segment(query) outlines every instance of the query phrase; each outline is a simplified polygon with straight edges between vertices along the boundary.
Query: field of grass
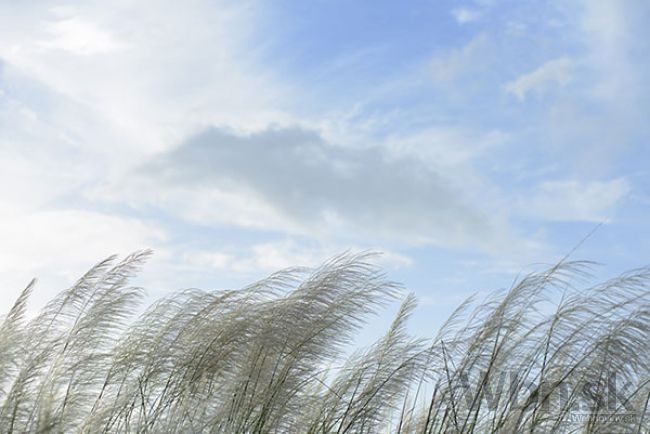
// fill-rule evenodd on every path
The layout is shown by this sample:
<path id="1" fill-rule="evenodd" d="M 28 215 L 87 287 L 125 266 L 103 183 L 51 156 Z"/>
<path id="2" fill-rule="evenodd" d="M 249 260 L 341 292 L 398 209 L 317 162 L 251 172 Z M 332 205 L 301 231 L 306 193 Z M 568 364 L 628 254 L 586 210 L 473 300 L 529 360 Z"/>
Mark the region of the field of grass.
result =
<path id="1" fill-rule="evenodd" d="M 101 262 L 32 317 L 26 317 L 26 304 L 34 285 L 29 285 L 0 323 L 0 431 L 19 433 L 100 433 L 121 432 L 158 433 L 524 433 L 568 432 L 591 433 L 648 432 L 650 416 L 650 268 L 637 269 L 596 286 L 588 284 L 589 262 L 566 262 L 521 278 L 507 291 L 497 292 L 484 299 L 470 299 L 458 307 L 435 336 L 413 337 L 404 328 L 417 303 L 413 296 L 406 296 L 391 326 L 377 343 L 350 356 L 343 356 L 366 318 L 387 303 L 404 296 L 401 286 L 387 280 L 369 254 L 346 254 L 334 258 L 315 269 L 287 269 L 242 289 L 230 291 L 186 290 L 157 301 L 138 318 L 132 318 L 143 298 L 143 290 L 128 284 L 150 253 L 139 252 L 119 261 L 115 257 Z"/>

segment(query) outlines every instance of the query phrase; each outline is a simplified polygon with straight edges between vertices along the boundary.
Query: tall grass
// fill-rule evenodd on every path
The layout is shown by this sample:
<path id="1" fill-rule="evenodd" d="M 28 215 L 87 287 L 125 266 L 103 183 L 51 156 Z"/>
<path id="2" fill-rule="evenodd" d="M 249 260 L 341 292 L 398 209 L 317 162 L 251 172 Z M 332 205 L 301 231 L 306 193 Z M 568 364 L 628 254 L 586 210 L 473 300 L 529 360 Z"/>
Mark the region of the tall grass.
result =
<path id="1" fill-rule="evenodd" d="M 595 286 L 586 286 L 589 263 L 565 262 L 519 279 L 510 289 L 461 304 L 433 339 L 413 338 L 404 328 L 416 304 L 413 295 L 406 296 L 390 328 L 376 344 L 345 358 L 345 350 L 365 320 L 387 302 L 404 297 L 401 287 L 387 280 L 367 254 L 337 256 L 316 269 L 299 268 L 281 271 L 248 287 L 232 291 L 185 290 L 158 301 L 136 320 L 132 317 L 143 297 L 143 290 L 127 284 L 150 254 L 142 251 L 119 261 L 114 256 L 96 265 L 74 285 L 57 296 L 36 317 L 26 317 L 26 304 L 34 285 L 28 285 L 0 325 L 0 432 L 282 433 L 437 433 L 648 432 L 650 337 L 650 268 L 642 268 Z"/>

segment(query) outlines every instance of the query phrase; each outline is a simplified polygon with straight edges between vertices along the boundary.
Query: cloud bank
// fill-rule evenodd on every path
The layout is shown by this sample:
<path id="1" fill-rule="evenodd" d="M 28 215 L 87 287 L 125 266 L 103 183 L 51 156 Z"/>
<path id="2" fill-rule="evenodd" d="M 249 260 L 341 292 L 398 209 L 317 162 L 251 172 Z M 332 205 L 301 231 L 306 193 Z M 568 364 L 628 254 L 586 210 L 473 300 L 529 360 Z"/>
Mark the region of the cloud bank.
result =
<path id="1" fill-rule="evenodd" d="M 453 184 L 426 161 L 411 155 L 396 156 L 379 147 L 354 148 L 337 146 L 329 143 L 316 131 L 298 127 L 268 129 L 252 134 L 243 135 L 219 128 L 210 128 L 188 140 L 170 152 L 162 154 L 136 170 L 133 177 L 137 189 L 145 193 L 138 196 L 138 201 L 149 198 L 173 212 L 180 210 L 187 218 L 208 223 L 217 222 L 277 229 L 316 236 L 373 237 L 382 236 L 407 242 L 449 246 L 477 245 L 485 248 L 501 236 L 499 227 L 477 208 L 466 202 L 462 194 Z M 238 211 L 234 213 L 229 198 L 237 197 Z"/>

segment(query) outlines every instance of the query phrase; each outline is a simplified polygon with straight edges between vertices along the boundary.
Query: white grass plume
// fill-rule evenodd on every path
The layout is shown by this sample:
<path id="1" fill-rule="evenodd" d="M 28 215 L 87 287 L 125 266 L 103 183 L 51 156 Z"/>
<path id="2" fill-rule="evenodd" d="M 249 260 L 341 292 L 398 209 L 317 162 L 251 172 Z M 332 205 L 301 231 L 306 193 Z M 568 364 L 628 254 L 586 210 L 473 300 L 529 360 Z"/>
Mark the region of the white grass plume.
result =
<path id="1" fill-rule="evenodd" d="M 404 327 L 417 304 L 412 294 L 406 297 L 386 335 L 370 347 L 342 360 L 355 332 L 384 304 L 401 296 L 401 287 L 385 278 L 369 253 L 338 255 L 315 269 L 289 268 L 247 287 L 232 291 L 185 290 L 158 301 L 136 319 L 132 319 L 144 292 L 127 284 L 151 253 L 144 250 L 119 261 L 115 256 L 99 263 L 70 288 L 62 292 L 33 319 L 25 318 L 26 305 L 35 283 L 30 283 L 0 323 L 0 432 L 85 433 L 377 433 L 648 432 L 650 390 L 650 268 L 637 269 L 599 285 L 585 288 L 590 262 L 565 262 L 518 280 L 508 291 L 493 293 L 482 301 L 470 298 L 453 313 L 433 340 L 411 337 Z M 612 376 L 621 385 L 612 398 Z"/>

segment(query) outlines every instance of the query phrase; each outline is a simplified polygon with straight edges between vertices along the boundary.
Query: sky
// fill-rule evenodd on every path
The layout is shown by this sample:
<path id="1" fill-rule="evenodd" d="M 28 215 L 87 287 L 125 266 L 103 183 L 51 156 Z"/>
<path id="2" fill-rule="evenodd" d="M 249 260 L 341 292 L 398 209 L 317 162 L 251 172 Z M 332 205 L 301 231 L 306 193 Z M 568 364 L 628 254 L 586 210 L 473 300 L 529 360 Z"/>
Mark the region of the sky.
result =
<path id="1" fill-rule="evenodd" d="M 401 282 L 421 301 L 412 326 L 426 334 L 435 329 L 461 300 L 474 292 L 508 287 L 516 276 L 557 261 L 577 247 L 570 257 L 602 262 L 596 273 L 616 273 L 649 263 L 650 140 L 650 3 L 644 0 L 426 0 L 388 1 L 296 0 L 78 1 L 0 2 L 0 312 L 4 312 L 32 277 L 40 278 L 32 302 L 35 307 L 69 285 L 93 264 L 111 254 L 150 248 L 156 252 L 138 280 L 154 299 L 182 287 L 237 288 L 287 266 L 314 265 L 339 252 L 369 250 L 384 252 L 377 260 L 390 278 Z"/>

